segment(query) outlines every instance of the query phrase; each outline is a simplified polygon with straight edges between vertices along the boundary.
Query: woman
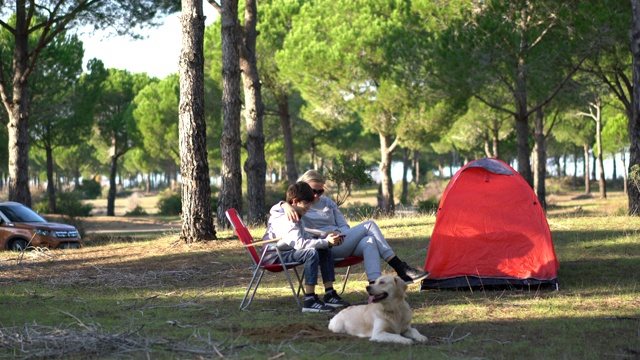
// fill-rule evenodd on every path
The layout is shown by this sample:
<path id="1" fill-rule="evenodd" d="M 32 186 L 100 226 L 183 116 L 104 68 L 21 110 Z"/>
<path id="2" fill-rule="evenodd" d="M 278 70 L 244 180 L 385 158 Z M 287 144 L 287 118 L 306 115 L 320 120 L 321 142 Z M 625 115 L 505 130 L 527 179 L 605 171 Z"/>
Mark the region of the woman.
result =
<path id="1" fill-rule="evenodd" d="M 381 275 L 380 259 L 384 260 L 395 270 L 399 277 L 409 284 L 419 281 L 427 277 L 429 273 L 413 268 L 397 257 L 384 237 L 376 223 L 372 220 L 368 220 L 353 227 L 350 227 L 334 201 L 327 197 L 323 196 L 326 180 L 324 176 L 315 170 L 308 170 L 297 180 L 308 183 L 313 190 L 315 199 L 307 212 L 303 217 L 305 230 L 318 231 L 325 233 L 339 233 L 347 235 L 342 245 L 332 248 L 335 258 L 343 258 L 347 256 L 359 256 L 364 258 L 364 265 L 369 282 L 373 283 Z M 299 221 L 298 213 L 288 204 L 284 203 L 282 206 L 290 220 Z"/>

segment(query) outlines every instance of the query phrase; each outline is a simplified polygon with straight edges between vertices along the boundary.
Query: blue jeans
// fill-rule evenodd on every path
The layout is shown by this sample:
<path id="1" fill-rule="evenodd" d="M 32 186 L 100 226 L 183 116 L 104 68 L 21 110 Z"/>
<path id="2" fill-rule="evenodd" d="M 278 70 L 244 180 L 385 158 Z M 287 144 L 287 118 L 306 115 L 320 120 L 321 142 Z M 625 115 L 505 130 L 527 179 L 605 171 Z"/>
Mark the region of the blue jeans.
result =
<path id="1" fill-rule="evenodd" d="M 305 249 L 283 251 L 282 255 L 284 262 L 301 262 L 304 266 L 305 280 L 305 285 L 317 285 L 318 269 L 319 266 L 322 275 L 323 283 L 335 281 L 334 259 L 333 252 L 329 249 L 322 249 L 309 248 Z M 277 257 L 275 263 L 279 263 Z"/>

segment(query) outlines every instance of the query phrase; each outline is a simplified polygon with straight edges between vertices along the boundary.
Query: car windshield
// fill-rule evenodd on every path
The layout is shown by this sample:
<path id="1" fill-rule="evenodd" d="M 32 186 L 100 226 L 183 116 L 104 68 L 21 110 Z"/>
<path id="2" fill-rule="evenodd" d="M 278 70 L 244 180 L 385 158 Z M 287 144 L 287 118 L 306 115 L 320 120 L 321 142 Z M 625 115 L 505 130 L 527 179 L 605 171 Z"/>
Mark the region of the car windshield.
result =
<path id="1" fill-rule="evenodd" d="M 8 204 L 0 205 L 0 211 L 12 222 L 45 222 L 47 221 L 30 209 L 26 207 L 21 205 Z"/>

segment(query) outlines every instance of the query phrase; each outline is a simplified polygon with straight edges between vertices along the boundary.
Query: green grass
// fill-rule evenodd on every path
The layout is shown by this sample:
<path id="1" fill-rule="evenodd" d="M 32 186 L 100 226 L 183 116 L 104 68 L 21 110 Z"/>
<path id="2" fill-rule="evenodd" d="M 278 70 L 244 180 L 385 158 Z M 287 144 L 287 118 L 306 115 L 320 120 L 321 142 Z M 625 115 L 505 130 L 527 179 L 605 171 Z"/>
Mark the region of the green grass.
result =
<path id="1" fill-rule="evenodd" d="M 593 199 L 571 200 L 571 194 L 555 198 L 547 214 L 559 262 L 560 291 L 419 291 L 419 285 L 410 286 L 407 299 L 414 311 L 414 326 L 429 338 L 428 343 L 409 346 L 373 343 L 368 340 L 330 333 L 326 328 L 330 316 L 319 314 L 303 314 L 298 310 L 282 275 L 267 274 L 249 311 L 237 309 L 250 277 L 248 258 L 231 231 L 219 231 L 219 241 L 189 245 L 179 243 L 176 235 L 147 239 L 97 241 L 79 250 L 35 251 L 21 255 L 5 252 L 0 257 L 0 358 L 119 358 L 188 359 L 195 358 L 400 359 L 638 359 L 640 352 L 640 218 L 612 215 L 624 202 L 624 195 L 612 194 L 607 200 Z M 414 266 L 421 267 L 424 263 L 435 218 L 431 216 L 376 220 L 398 255 Z M 348 301 L 359 302 L 366 299 L 363 265 L 357 265 L 344 295 Z M 261 236 L 263 229 L 251 229 L 254 235 Z"/>

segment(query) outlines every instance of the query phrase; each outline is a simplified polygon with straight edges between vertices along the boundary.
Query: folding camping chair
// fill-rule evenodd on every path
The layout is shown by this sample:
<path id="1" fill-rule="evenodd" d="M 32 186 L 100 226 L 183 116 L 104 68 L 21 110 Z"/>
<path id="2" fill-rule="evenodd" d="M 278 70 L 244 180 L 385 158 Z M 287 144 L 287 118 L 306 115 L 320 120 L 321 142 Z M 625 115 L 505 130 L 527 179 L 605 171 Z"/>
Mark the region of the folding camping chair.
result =
<path id="1" fill-rule="evenodd" d="M 275 247 L 263 246 L 278 241 L 279 239 L 274 239 L 255 241 L 247 228 L 242 221 L 235 209 L 232 208 L 226 211 L 226 215 L 239 239 L 250 255 L 253 265 L 253 272 L 252 277 L 240 306 L 243 310 L 247 309 L 253 300 L 265 272 L 268 271 L 274 273 L 283 272 L 286 276 L 293 294 L 298 306 L 302 307 L 299 296 L 302 286 L 302 277 L 304 270 L 300 275 L 296 267 L 303 264 L 300 262 L 293 262 L 285 263 L 279 250 Z M 266 254 L 271 253 L 275 251 L 280 259 L 280 263 L 276 264 L 262 264 L 263 260 Z M 291 277 L 289 273 L 289 269 L 293 269 L 297 280 L 298 290 L 296 291 Z M 257 253 L 256 246 L 262 246 L 261 256 Z M 253 287 L 252 296 L 248 297 Z"/>
<path id="2" fill-rule="evenodd" d="M 342 295 L 345 290 L 349 277 L 351 269 L 351 266 L 361 263 L 364 260 L 363 257 L 353 256 L 347 256 L 347 257 L 334 260 L 334 268 L 347 267 L 341 291 L 340 290 L 339 295 Z"/>
<path id="3" fill-rule="evenodd" d="M 347 268 L 343 282 L 341 292 L 340 290 L 339 295 L 343 294 L 346 288 L 346 285 L 348 281 L 351 269 L 351 266 L 361 263 L 364 260 L 363 257 L 353 256 L 347 256 L 344 258 L 338 258 L 334 259 L 334 268 L 340 268 L 345 267 Z M 305 231 L 313 237 L 322 238 L 326 237 L 327 233 L 319 230 L 311 229 L 305 229 Z"/>

